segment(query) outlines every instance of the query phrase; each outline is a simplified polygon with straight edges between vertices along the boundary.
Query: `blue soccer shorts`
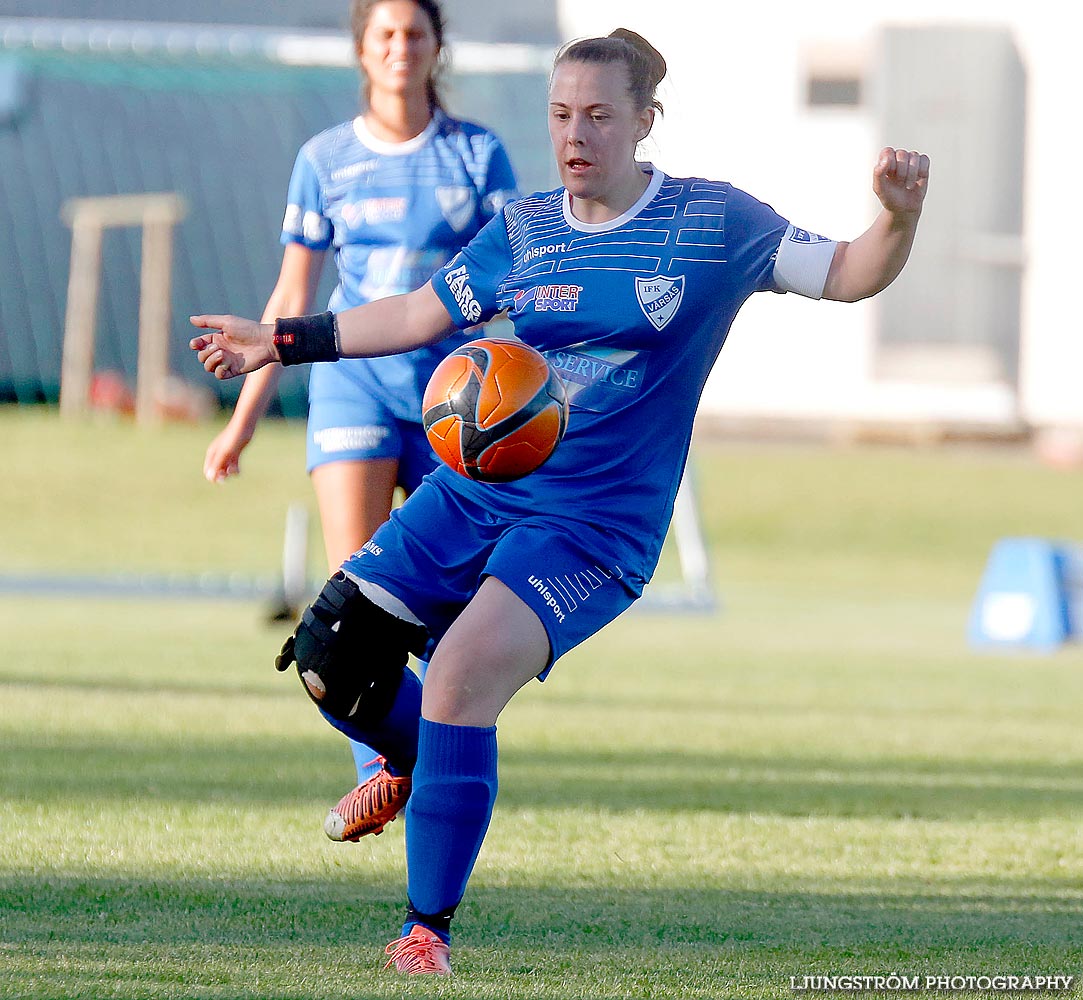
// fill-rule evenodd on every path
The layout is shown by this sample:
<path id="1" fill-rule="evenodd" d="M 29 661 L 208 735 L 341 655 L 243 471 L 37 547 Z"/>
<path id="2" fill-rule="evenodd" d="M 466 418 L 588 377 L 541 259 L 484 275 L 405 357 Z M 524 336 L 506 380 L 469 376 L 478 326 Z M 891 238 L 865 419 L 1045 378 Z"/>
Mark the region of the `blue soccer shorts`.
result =
<path id="1" fill-rule="evenodd" d="M 553 515 L 503 517 L 446 488 L 437 477 L 430 477 L 344 566 L 347 574 L 375 583 L 395 596 L 427 627 L 434 644 L 438 643 L 488 575 L 498 578 L 534 611 L 548 634 L 550 649 L 548 661 L 539 676 L 543 681 L 556 660 L 617 617 L 633 603 L 639 592 L 617 563 L 613 538 L 589 525 Z"/>
<path id="2" fill-rule="evenodd" d="M 390 458 L 399 460 L 398 483 L 410 494 L 424 477 L 439 461 L 430 446 L 421 423 L 397 417 L 382 401 L 358 381 L 335 371 L 337 364 L 314 365 L 310 379 L 306 456 L 306 466 L 309 473 L 317 466 L 340 461 L 361 461 Z"/>

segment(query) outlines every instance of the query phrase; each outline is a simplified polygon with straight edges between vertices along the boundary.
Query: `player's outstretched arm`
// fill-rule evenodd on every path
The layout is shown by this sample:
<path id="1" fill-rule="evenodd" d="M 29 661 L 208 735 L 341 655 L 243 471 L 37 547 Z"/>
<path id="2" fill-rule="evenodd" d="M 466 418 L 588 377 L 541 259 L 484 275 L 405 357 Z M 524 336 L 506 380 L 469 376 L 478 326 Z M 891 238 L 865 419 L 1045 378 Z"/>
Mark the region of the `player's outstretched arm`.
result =
<path id="1" fill-rule="evenodd" d="M 189 345 L 207 372 L 222 380 L 256 371 L 280 359 L 272 341 L 274 324 L 262 324 L 240 317 L 229 315 L 208 314 L 189 317 L 192 325 L 209 331 L 191 339 Z"/>
<path id="2" fill-rule="evenodd" d="M 379 300 L 344 311 L 338 315 L 339 342 L 341 357 L 373 357 L 405 353 L 443 340 L 456 329 L 451 314 L 428 282 L 412 292 Z"/>
<path id="3" fill-rule="evenodd" d="M 839 243 L 826 280 L 823 297 L 838 301 L 855 301 L 874 295 L 889 285 L 903 269 L 913 244 L 928 183 L 930 168 L 929 156 L 915 152 L 887 147 L 881 151 L 873 172 L 873 189 L 883 207 L 868 230 L 851 243 Z"/>
<path id="4" fill-rule="evenodd" d="M 455 329 L 449 313 L 430 285 L 426 284 L 415 291 L 375 301 L 338 314 L 338 352 L 340 357 L 371 357 L 405 353 L 439 341 Z M 189 318 L 193 326 L 209 331 L 190 340 L 190 346 L 205 369 L 219 379 L 226 379 L 257 370 L 272 362 L 282 360 L 273 341 L 274 325 L 229 315 L 201 315 Z"/>

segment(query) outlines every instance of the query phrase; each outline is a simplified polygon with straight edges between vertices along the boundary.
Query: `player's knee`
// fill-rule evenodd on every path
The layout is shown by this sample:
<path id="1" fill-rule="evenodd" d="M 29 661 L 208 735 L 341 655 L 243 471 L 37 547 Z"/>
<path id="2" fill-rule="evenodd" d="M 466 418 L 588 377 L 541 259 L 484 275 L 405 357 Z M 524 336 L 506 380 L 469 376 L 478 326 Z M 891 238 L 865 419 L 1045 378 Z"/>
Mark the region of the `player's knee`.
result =
<path id="1" fill-rule="evenodd" d="M 454 725 L 486 727 L 495 724 L 499 715 L 514 692 L 514 686 L 497 671 L 490 673 L 481 670 L 479 664 L 451 660 L 445 656 L 442 660 L 435 657 L 425 683 L 423 697 L 423 714 L 426 719 L 448 725 Z"/>
<path id="2" fill-rule="evenodd" d="M 410 653 L 420 654 L 424 649 L 428 635 L 423 627 L 399 618 L 370 601 L 349 578 L 339 571 L 328 580 L 318 597 L 305 611 L 293 635 L 288 638 L 276 660 L 276 668 L 284 671 L 293 662 L 307 693 L 332 718 L 369 725 L 382 721 L 394 703 Z"/>

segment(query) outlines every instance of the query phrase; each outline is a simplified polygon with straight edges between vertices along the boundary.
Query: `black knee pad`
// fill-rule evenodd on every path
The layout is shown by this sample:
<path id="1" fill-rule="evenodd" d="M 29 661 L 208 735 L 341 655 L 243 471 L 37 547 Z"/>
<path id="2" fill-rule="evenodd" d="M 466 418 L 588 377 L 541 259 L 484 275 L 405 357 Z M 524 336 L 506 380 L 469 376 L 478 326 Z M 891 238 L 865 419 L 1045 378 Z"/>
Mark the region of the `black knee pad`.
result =
<path id="1" fill-rule="evenodd" d="M 335 719 L 369 725 L 383 721 L 394 702 L 410 652 L 420 655 L 425 648 L 427 633 L 423 627 L 400 619 L 372 602 L 340 571 L 330 578 L 317 598 L 304 612 L 295 632 L 285 642 L 274 664 L 281 672 L 294 662 L 305 689 L 314 702 Z"/>

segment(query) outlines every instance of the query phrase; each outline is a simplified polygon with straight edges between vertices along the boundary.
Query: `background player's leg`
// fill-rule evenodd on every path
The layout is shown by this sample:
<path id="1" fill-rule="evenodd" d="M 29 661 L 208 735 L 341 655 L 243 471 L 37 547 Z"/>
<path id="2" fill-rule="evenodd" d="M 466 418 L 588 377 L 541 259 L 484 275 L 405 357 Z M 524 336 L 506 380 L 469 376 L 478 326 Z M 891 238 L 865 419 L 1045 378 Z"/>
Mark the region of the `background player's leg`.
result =
<path id="1" fill-rule="evenodd" d="M 391 508 L 399 470 L 398 458 L 383 458 L 334 462 L 318 465 L 312 469 L 311 475 L 319 509 L 329 572 L 334 573 L 349 556 L 358 550 L 387 518 Z M 372 747 L 358 740 L 349 739 L 359 786 L 381 770 L 380 754 Z"/>
<path id="2" fill-rule="evenodd" d="M 397 458 L 380 458 L 361 461 L 341 461 L 318 465 L 312 469 L 311 476 L 318 504 L 329 571 L 335 572 L 349 556 L 358 550 L 387 518 L 392 506 L 392 500 L 397 481 L 399 464 Z"/>
<path id="3" fill-rule="evenodd" d="M 424 690 L 417 763 L 413 775 L 413 791 L 406 809 L 409 912 L 403 934 L 419 923 L 448 939 L 451 914 L 461 899 L 488 827 L 497 791 L 496 717 L 517 690 L 543 670 L 549 658 L 549 640 L 535 613 L 501 582 L 490 576 L 441 641 L 430 662 Z"/>

